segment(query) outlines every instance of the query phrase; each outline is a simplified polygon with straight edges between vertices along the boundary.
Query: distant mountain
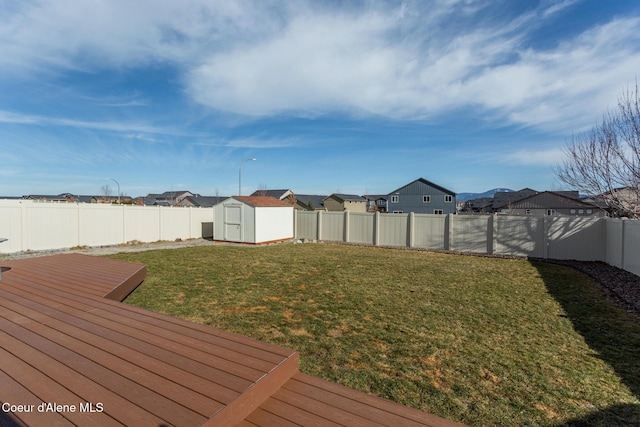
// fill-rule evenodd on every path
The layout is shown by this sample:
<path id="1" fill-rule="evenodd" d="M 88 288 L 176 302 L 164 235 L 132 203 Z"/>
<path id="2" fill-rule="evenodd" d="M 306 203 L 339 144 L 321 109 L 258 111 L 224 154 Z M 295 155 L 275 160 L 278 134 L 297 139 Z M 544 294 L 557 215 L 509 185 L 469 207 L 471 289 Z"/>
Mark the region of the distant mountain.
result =
<path id="1" fill-rule="evenodd" d="M 470 200 L 481 198 L 492 198 L 496 192 L 513 192 L 514 190 L 503 188 L 496 188 L 489 190 L 482 193 L 458 193 L 455 200 L 464 202 Z"/>

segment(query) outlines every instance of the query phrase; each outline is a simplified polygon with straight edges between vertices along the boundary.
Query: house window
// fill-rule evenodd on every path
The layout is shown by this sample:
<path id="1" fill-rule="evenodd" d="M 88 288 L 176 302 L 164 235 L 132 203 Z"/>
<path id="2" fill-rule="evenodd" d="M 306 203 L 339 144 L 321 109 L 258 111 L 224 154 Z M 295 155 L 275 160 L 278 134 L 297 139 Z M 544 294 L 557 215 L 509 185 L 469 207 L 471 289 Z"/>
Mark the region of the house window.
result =
<path id="1" fill-rule="evenodd" d="M 391 197 L 391 203 L 398 203 L 399 201 L 399 197 L 398 195 L 394 195 L 392 196 Z"/>
<path id="2" fill-rule="evenodd" d="M 578 212 L 580 214 L 584 214 L 584 210 L 583 209 L 579 209 Z"/>
<path id="3" fill-rule="evenodd" d="M 526 215 L 531 215 L 531 209 L 526 209 L 525 212 Z"/>
<path id="4" fill-rule="evenodd" d="M 445 195 L 444 198 L 445 203 L 449 203 L 452 202 L 453 198 L 451 195 Z"/>
<path id="5" fill-rule="evenodd" d="M 571 214 L 575 214 L 576 212 L 576 210 L 575 209 L 571 209 L 570 212 Z"/>
<path id="6" fill-rule="evenodd" d="M 429 195 L 423 195 L 423 203 L 430 203 L 431 201 L 431 196 Z"/>
<path id="7" fill-rule="evenodd" d="M 592 209 L 587 209 L 586 212 L 588 214 L 592 214 L 593 213 Z"/>
<path id="8" fill-rule="evenodd" d="M 396 214 L 401 214 L 404 212 L 401 210 L 394 210 L 393 213 Z"/>
<path id="9" fill-rule="evenodd" d="M 436 214 L 441 215 L 443 214 L 443 210 L 441 209 L 434 209 L 433 213 Z"/>
<path id="10" fill-rule="evenodd" d="M 547 209 L 546 214 L 546 215 L 551 216 L 555 215 L 556 214 L 556 210 L 554 209 Z"/>

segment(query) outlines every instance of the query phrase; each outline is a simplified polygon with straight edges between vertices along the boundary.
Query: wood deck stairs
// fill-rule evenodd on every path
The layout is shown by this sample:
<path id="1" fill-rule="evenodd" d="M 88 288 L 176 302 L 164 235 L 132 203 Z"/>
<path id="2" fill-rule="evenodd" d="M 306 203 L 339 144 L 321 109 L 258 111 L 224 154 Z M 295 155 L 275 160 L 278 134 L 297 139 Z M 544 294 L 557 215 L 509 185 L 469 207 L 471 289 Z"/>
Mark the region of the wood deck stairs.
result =
<path id="1" fill-rule="evenodd" d="M 297 352 L 249 338 L 128 305 L 120 302 L 145 279 L 145 265 L 78 254 L 62 255 L 1 261 L 0 308 L 0 426 L 234 426 L 335 426 L 460 426 L 453 422 L 298 372 Z"/>

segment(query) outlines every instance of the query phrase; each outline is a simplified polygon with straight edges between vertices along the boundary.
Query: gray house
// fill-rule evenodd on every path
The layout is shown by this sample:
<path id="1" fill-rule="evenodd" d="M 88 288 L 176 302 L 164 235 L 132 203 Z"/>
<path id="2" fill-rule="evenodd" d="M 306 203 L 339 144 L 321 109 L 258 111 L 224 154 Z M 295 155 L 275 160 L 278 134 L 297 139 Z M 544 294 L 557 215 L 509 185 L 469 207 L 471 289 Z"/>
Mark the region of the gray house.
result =
<path id="1" fill-rule="evenodd" d="M 448 214 L 456 212 L 456 193 L 431 182 L 423 178 L 420 178 L 388 194 L 388 210 L 392 213 L 406 213 L 410 212 L 432 214 Z"/>
<path id="2" fill-rule="evenodd" d="M 579 200 L 578 192 L 556 192 L 547 191 L 538 193 L 517 201 L 510 204 L 508 209 L 503 209 L 502 213 L 507 213 L 513 215 L 535 215 L 558 216 L 586 217 L 590 217 L 594 216 L 599 217 L 604 216 L 604 211 L 600 209 L 595 205 L 588 203 Z"/>

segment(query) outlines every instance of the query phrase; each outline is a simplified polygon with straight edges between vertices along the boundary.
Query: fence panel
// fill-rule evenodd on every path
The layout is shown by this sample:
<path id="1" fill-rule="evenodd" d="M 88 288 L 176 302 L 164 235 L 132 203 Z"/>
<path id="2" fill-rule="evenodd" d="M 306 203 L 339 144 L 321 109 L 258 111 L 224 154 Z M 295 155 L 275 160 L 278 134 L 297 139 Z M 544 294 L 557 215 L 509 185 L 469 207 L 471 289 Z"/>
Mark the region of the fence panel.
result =
<path id="1" fill-rule="evenodd" d="M 379 244 L 383 246 L 409 246 L 408 225 L 408 214 L 380 214 L 379 217 L 380 221 L 379 228 Z"/>
<path id="2" fill-rule="evenodd" d="M 0 243 L 0 253 L 11 253 L 26 250 L 22 243 L 22 233 L 23 229 L 22 225 L 23 217 L 23 210 L 19 202 L 9 201 L 0 201 L 0 237 L 9 239 L 7 241 Z"/>
<path id="3" fill-rule="evenodd" d="M 24 221 L 22 237 L 24 250 L 46 250 L 51 248 L 72 247 L 79 245 L 78 212 L 75 206 L 59 203 L 48 204 L 40 203 L 30 204 L 23 214 Z"/>
<path id="4" fill-rule="evenodd" d="M 295 238 L 300 239 L 308 239 L 315 240 L 318 236 L 317 232 L 318 226 L 318 216 L 319 212 L 313 211 L 295 211 L 296 221 Z"/>
<path id="5" fill-rule="evenodd" d="M 160 229 L 161 231 L 160 240 L 174 240 L 182 238 L 189 238 L 191 230 L 189 219 L 189 208 L 170 207 L 160 209 Z"/>
<path id="6" fill-rule="evenodd" d="M 624 224 L 624 235 L 623 239 L 624 243 L 623 249 L 624 257 L 624 263 L 622 268 L 635 274 L 640 276 L 640 222 L 637 220 L 621 220 Z"/>
<path id="7" fill-rule="evenodd" d="M 437 250 L 441 250 L 445 249 L 445 236 L 446 216 L 442 215 L 420 214 L 414 214 L 413 231 L 413 247 Z"/>
<path id="8" fill-rule="evenodd" d="M 42 203 L 25 200 L 0 200 L 0 236 L 10 239 L 0 245 L 0 253 L 10 253 L 29 250 L 47 250 L 69 248 L 77 246 L 93 246 L 114 245 L 136 240 L 142 242 L 148 242 L 202 237 L 203 223 L 211 223 L 213 219 L 213 209 L 205 208 L 147 207 L 138 206 L 64 203 Z"/>
<path id="9" fill-rule="evenodd" d="M 143 242 L 153 242 L 161 240 L 160 207 L 154 206 L 138 206 L 136 207 L 127 207 L 124 211 L 124 242 L 138 241 Z"/>
<path id="10" fill-rule="evenodd" d="M 345 236 L 344 233 L 344 212 L 322 212 L 321 217 L 321 233 L 320 240 L 331 241 L 344 241 Z"/>
<path id="11" fill-rule="evenodd" d="M 495 254 L 519 256 L 526 256 L 544 258 L 546 251 L 545 247 L 544 224 L 544 218 L 538 217 L 494 216 L 494 228 Z"/>
<path id="12" fill-rule="evenodd" d="M 352 243 L 367 244 L 374 245 L 374 214 L 370 213 L 348 213 L 348 219 L 349 223 L 348 228 L 348 241 Z"/>
<path id="13" fill-rule="evenodd" d="M 557 217 L 550 217 L 545 220 L 546 232 L 548 244 L 547 257 L 551 259 L 566 260 L 595 261 L 606 259 L 605 251 L 606 247 L 605 230 L 606 224 L 598 218 L 579 218 Z"/>
<path id="14" fill-rule="evenodd" d="M 451 250 L 476 253 L 487 253 L 487 244 L 488 224 L 491 217 L 487 215 L 461 216 L 462 215 L 452 216 L 452 229 L 451 233 L 452 237 L 452 241 L 449 247 Z"/>
<path id="15" fill-rule="evenodd" d="M 605 262 L 619 268 L 623 268 L 623 241 L 624 243 L 623 235 L 624 229 L 623 227 L 624 221 L 607 218 L 604 219 L 605 225 L 605 232 L 606 236 L 605 241 Z"/>

